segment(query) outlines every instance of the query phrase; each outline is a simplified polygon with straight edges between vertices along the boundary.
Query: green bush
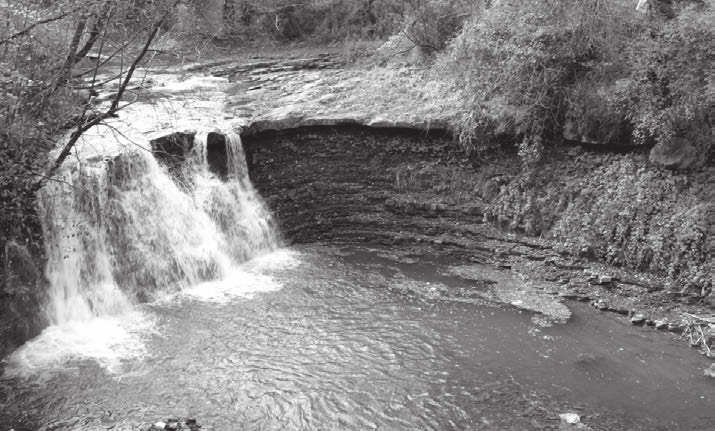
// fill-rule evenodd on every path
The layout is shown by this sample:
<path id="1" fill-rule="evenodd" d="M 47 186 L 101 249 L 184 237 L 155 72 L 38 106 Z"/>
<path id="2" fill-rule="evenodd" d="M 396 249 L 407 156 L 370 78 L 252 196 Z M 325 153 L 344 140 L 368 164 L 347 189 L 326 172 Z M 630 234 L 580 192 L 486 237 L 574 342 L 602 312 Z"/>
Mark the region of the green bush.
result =
<path id="1" fill-rule="evenodd" d="M 621 160 L 602 166 L 580 180 L 572 194 L 572 198 L 550 232 L 553 237 L 563 241 L 567 248 L 575 252 L 586 252 L 608 263 L 657 272 L 666 275 L 683 289 L 705 294 L 711 282 L 709 273 L 708 226 L 708 211 L 711 205 L 707 200 L 705 188 L 684 175 L 678 175 L 665 170 L 658 170 L 627 157 Z"/>
<path id="2" fill-rule="evenodd" d="M 614 1 L 527 0 L 498 2 L 474 15 L 440 59 L 438 70 L 453 82 L 457 91 L 464 92 L 464 106 L 459 136 L 464 145 L 474 151 L 488 146 L 495 137 L 506 135 L 520 143 L 524 154 L 536 153 L 535 137 L 540 136 L 547 142 L 560 139 L 565 123 L 571 128 L 566 134 L 586 141 L 635 144 L 669 141 L 673 137 L 685 138 L 706 154 L 710 151 L 711 133 L 709 78 L 712 60 L 712 2 L 679 2 L 675 19 L 640 16 L 632 9 Z M 566 118 L 567 112 L 577 119 Z"/>
<path id="3" fill-rule="evenodd" d="M 572 2 L 565 0 L 529 0 L 520 2 L 508 1 L 498 2 L 475 16 L 454 41 L 440 62 L 440 68 L 465 94 L 465 112 L 461 126 L 461 139 L 466 146 L 474 148 L 486 144 L 490 137 L 502 134 L 527 137 L 527 143 L 537 136 L 545 138 L 555 136 L 559 131 L 570 86 L 595 62 L 604 60 L 614 49 L 606 43 L 607 37 L 612 45 L 621 42 L 610 33 L 618 33 L 613 24 L 614 14 L 607 2 L 596 1 Z"/>
<path id="4" fill-rule="evenodd" d="M 405 7 L 405 2 L 396 2 L 392 0 L 343 0 L 311 1 L 299 3 L 288 0 L 234 0 L 226 3 L 224 18 L 225 32 L 230 36 L 239 36 L 258 41 L 269 39 L 288 40 L 310 40 L 323 43 L 348 39 L 374 39 L 383 38 L 393 33 L 401 22 Z M 194 7 L 198 10 L 202 7 L 202 2 L 195 2 Z"/>
<path id="5" fill-rule="evenodd" d="M 679 13 L 677 17 L 634 37 L 623 56 L 629 66 L 628 74 L 618 81 L 608 96 L 609 103 L 624 118 L 632 123 L 636 142 L 656 141 L 666 143 L 673 137 L 681 137 L 686 139 L 704 154 L 710 152 L 712 120 L 710 116 L 711 100 L 710 84 L 712 65 L 712 28 L 713 21 L 712 0 L 700 4 L 691 4 Z"/>

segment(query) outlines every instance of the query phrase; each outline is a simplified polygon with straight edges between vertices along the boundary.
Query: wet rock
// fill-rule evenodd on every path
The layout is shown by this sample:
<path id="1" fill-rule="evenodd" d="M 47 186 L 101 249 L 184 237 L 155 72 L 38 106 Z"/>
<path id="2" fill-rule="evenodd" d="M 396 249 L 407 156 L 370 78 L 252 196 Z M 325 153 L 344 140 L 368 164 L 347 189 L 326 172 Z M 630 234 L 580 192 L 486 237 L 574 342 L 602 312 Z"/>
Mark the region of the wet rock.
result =
<path id="1" fill-rule="evenodd" d="M 604 300 L 598 300 L 591 303 L 591 305 L 595 308 L 601 311 L 605 311 L 609 309 L 609 307 L 608 303 Z"/>
<path id="2" fill-rule="evenodd" d="M 659 330 L 664 330 L 668 329 L 668 322 L 664 320 L 655 320 L 654 325 L 655 323 L 655 328 Z"/>
<path id="3" fill-rule="evenodd" d="M 632 312 L 632 311 L 625 308 L 615 308 L 609 307 L 608 311 L 614 312 L 621 315 L 627 316 L 631 316 Z"/>
<path id="4" fill-rule="evenodd" d="M 587 276 L 587 280 L 593 284 L 602 285 L 607 285 L 613 282 L 614 279 L 613 276 L 600 274 L 594 271 L 586 269 L 588 270 L 584 270 L 585 275 Z"/>
<path id="5" fill-rule="evenodd" d="M 604 275 L 600 275 L 597 280 L 597 284 L 602 285 L 609 284 L 613 281 L 613 277 L 612 276 Z"/>
<path id="6" fill-rule="evenodd" d="M 225 135 L 215 132 L 210 132 L 207 137 L 206 148 L 206 157 L 208 166 L 210 171 L 215 173 L 221 178 L 225 180 L 228 175 L 228 149 Z"/>
<path id="7" fill-rule="evenodd" d="M 641 313 L 637 313 L 631 317 L 630 322 L 634 325 L 643 325 L 646 319 L 645 316 Z"/>
<path id="8" fill-rule="evenodd" d="M 176 159 L 183 160 L 190 152 L 194 147 L 196 131 L 184 131 L 182 132 L 176 132 L 150 140 L 152 151 L 158 159 L 167 162 Z"/>
<path id="9" fill-rule="evenodd" d="M 565 424 L 571 425 L 575 425 L 580 423 L 580 416 L 576 413 L 564 413 L 559 415 L 561 422 Z"/>
<path id="10" fill-rule="evenodd" d="M 147 431 L 156 431 L 160 430 L 173 431 L 199 431 L 202 427 L 197 423 L 196 419 L 189 418 L 185 420 L 173 419 L 169 419 L 165 422 L 159 421 L 153 424 Z"/>
<path id="11" fill-rule="evenodd" d="M 668 325 L 668 330 L 671 332 L 678 333 L 682 333 L 684 330 L 684 326 L 681 324 L 674 322 L 669 322 Z"/>
<path id="12" fill-rule="evenodd" d="M 86 163 L 93 164 L 99 163 L 104 161 L 105 160 L 105 156 L 101 155 L 96 155 L 94 156 L 90 156 L 85 158 L 84 160 Z"/>

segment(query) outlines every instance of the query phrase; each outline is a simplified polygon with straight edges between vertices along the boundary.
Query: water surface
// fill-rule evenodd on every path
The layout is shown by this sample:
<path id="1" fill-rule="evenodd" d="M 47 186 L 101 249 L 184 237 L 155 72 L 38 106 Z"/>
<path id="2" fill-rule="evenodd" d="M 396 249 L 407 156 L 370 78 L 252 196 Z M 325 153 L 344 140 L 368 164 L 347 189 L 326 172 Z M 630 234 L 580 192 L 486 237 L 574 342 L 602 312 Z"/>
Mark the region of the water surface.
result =
<path id="1" fill-rule="evenodd" d="M 207 430 L 503 430 L 558 429 L 560 412 L 579 412 L 590 429 L 677 430 L 709 430 L 715 423 L 715 390 L 701 373 L 708 361 L 666 334 L 634 327 L 578 304 L 569 304 L 574 313 L 568 324 L 544 327 L 529 313 L 476 300 L 444 301 L 403 287 L 411 285 L 464 287 L 465 281 L 437 275 L 438 263 L 413 260 L 398 263 L 385 257 L 385 250 L 306 246 L 280 251 L 246 263 L 221 281 L 205 283 L 139 308 L 133 315 L 50 328 L 9 358 L 0 388 L 0 423 L 4 429 L 90 430 L 103 429 L 146 429 L 153 421 L 174 417 L 193 417 Z"/>

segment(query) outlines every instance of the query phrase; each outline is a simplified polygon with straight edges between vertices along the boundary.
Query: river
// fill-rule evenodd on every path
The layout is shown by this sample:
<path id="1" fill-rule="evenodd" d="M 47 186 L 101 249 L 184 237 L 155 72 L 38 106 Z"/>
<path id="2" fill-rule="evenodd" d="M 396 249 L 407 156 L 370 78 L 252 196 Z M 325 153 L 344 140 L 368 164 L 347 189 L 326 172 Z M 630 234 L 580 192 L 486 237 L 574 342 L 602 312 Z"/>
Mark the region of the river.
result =
<path id="1" fill-rule="evenodd" d="M 313 245 L 281 249 L 242 264 L 222 280 L 199 284 L 135 308 L 130 314 L 53 326 L 9 357 L 0 389 L 0 425 L 3 429 L 44 430 L 148 429 L 155 420 L 194 417 L 205 430 L 520 430 L 559 429 L 559 413 L 576 412 L 590 429 L 677 430 L 707 430 L 715 423 L 715 391 L 700 373 L 706 361 L 665 334 L 635 328 L 576 303 L 568 304 L 574 314 L 566 324 L 546 325 L 532 313 L 475 299 L 445 300 L 424 293 L 441 287 L 464 288 L 468 282 L 440 274 L 440 263 L 423 259 L 395 259 L 392 250 L 345 245 L 341 247 Z M 412 289 L 416 283 L 428 289 Z"/>

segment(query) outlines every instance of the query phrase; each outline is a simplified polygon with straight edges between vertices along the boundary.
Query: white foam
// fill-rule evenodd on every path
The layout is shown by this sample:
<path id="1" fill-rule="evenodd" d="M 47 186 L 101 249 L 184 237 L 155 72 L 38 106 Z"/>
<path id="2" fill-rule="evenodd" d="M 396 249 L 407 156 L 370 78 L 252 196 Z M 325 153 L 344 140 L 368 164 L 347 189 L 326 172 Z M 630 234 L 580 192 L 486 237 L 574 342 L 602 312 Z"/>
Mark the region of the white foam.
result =
<path id="1" fill-rule="evenodd" d="M 261 272 L 291 269 L 297 267 L 300 263 L 299 254 L 297 251 L 283 248 L 284 249 L 278 249 L 272 252 L 257 256 L 241 265 L 241 267 L 250 272 Z"/>
<path id="2" fill-rule="evenodd" d="M 280 289 L 282 285 L 270 276 L 251 273 L 237 268 L 230 271 L 226 277 L 220 280 L 205 282 L 183 290 L 175 296 L 188 298 L 206 302 L 214 302 L 223 303 L 228 302 L 235 298 L 239 297 L 251 299 L 258 293 L 275 291 Z"/>
<path id="3" fill-rule="evenodd" d="M 264 273 L 273 270 L 289 269 L 298 265 L 297 253 L 291 250 L 281 249 L 276 251 L 260 256 L 230 270 L 223 279 L 201 283 L 186 289 L 168 298 L 181 297 L 207 302 L 225 303 L 237 298 L 253 298 L 256 294 L 280 290 L 284 286 L 281 282 L 273 277 Z"/>
<path id="4" fill-rule="evenodd" d="M 120 373 L 124 361 L 142 359 L 148 356 L 145 340 L 146 336 L 155 331 L 155 320 L 142 311 L 131 311 L 120 315 L 99 317 L 88 320 L 66 322 L 46 328 L 41 334 L 18 349 L 6 359 L 5 377 L 26 377 L 45 371 L 66 369 L 70 360 L 90 359 L 95 361 L 110 374 Z"/>

